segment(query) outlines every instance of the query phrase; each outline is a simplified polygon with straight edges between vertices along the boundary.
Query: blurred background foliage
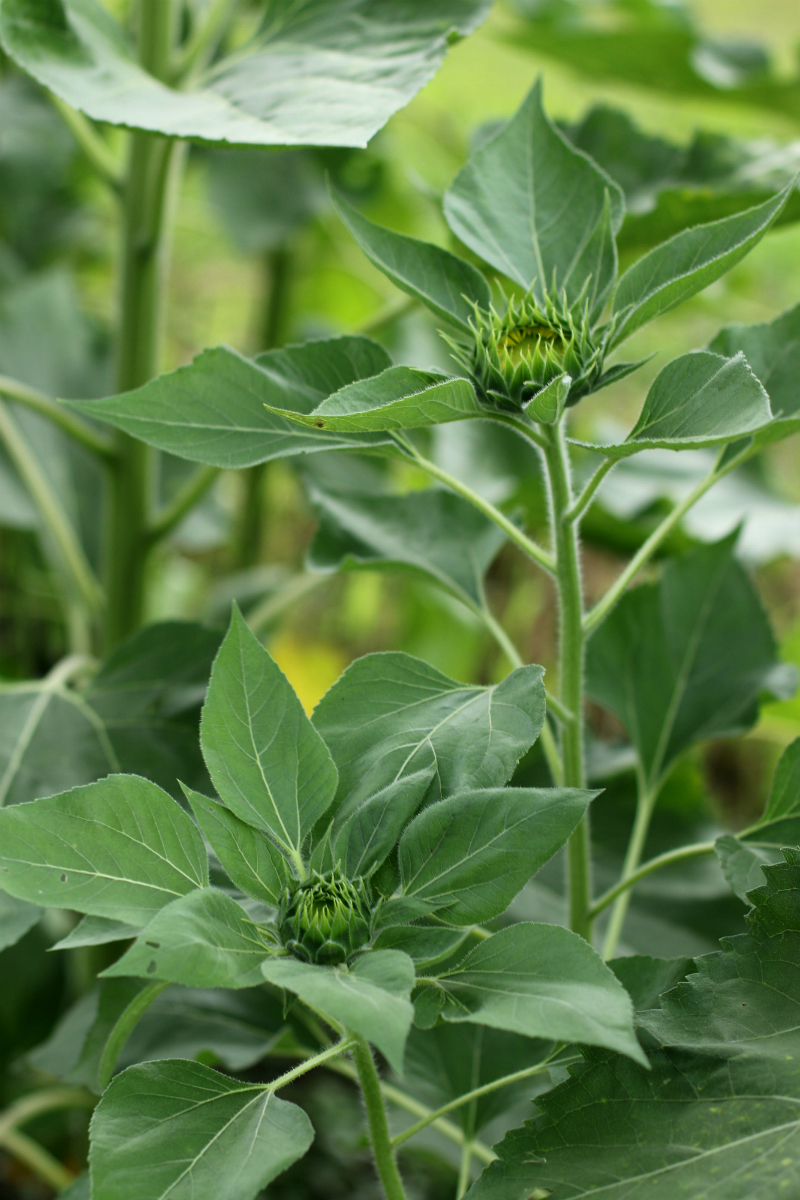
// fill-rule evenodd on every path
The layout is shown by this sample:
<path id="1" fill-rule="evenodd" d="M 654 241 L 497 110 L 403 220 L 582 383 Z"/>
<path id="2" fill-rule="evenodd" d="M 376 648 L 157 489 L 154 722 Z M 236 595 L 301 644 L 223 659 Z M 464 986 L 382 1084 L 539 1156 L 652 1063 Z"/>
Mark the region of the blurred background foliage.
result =
<path id="1" fill-rule="evenodd" d="M 619 145 L 636 144 L 636 158 L 616 174 L 629 200 L 622 253 L 633 255 L 685 225 L 747 207 L 800 169 L 800 8 L 791 2 L 757 6 L 744 0 L 693 0 L 690 6 L 651 0 L 516 0 L 497 4 L 485 26 L 453 49 L 436 78 L 362 150 L 266 151 L 191 149 L 176 213 L 164 368 L 186 364 L 201 348 L 224 343 L 249 354 L 285 343 L 345 332 L 368 332 L 405 363 L 449 366 L 432 318 L 410 304 L 363 256 L 326 200 L 325 173 L 364 212 L 382 225 L 451 246 L 438 201 L 476 139 L 513 113 L 539 72 L 544 76 L 546 106 L 571 138 L 615 175 Z M 482 624 L 461 602 L 410 572 L 369 569 L 374 547 L 342 570 L 309 493 L 411 494 L 428 484 L 407 467 L 323 454 L 225 475 L 158 553 L 151 567 L 148 620 L 183 618 L 221 625 L 236 597 L 309 710 L 351 660 L 368 652 L 401 648 L 465 682 L 501 679 L 508 665 Z M 114 197 L 93 177 L 57 113 L 38 89 L 0 58 L 0 373 L 60 397 L 96 397 L 109 391 L 118 223 Z M 731 273 L 632 339 L 628 358 L 653 357 L 644 370 L 585 401 L 576 415 L 575 436 L 604 435 L 635 420 L 648 384 L 667 359 L 708 342 L 723 324 L 768 321 L 800 299 L 800 191 L 782 221 Z M 707 496 L 664 548 L 668 555 L 721 536 L 741 522 L 740 554 L 751 570 L 787 661 L 800 665 L 800 448 L 796 436 L 774 446 Z M 720 828 L 741 828 L 759 815 L 778 754 L 800 731 L 800 698 L 763 706 L 759 723 L 745 739 L 703 746 L 682 759 L 662 793 L 646 856 Z M 41 677 L 71 643 L 56 564 L 39 532 L 38 517 L 8 458 L 0 450 L 0 682 Z M 706 454 L 651 451 L 617 467 L 586 517 L 584 573 L 589 600 L 597 598 L 660 519 L 706 469 Z M 712 949 L 717 937 L 740 927 L 743 906 L 729 895 L 714 864 L 699 862 L 640 890 L 626 930 L 626 948 L 689 955 Z M 505 432 L 464 423 L 435 431 L 437 460 L 510 511 L 523 510 L 534 528 L 546 522 L 545 500 L 535 454 Z M 36 953 L 65 932 L 44 924 L 32 930 L 2 961 L 17 985 L 0 991 L 0 1061 L 41 1040 L 64 1001 L 82 982 L 67 977 L 81 962 Z M 334 1081 L 317 1090 L 311 1102 L 325 1109 L 326 1145 L 269 1191 L 274 1197 L 376 1195 L 367 1159 L 345 1169 L 357 1121 L 350 1094 Z M 507 546 L 492 564 L 486 584 L 490 606 L 526 659 L 554 669 L 555 614 L 549 582 Z M 595 806 L 599 888 L 620 864 L 635 801 L 630 760 L 614 719 L 592 707 L 593 775 L 607 789 Z M 99 558 L 96 506 L 99 468 L 34 413 L 23 413 L 27 433 L 72 516 L 90 562 Z M 515 917 L 561 918 L 560 865 L 555 859 L 515 901 Z M 422 1142 L 415 1195 L 446 1195 L 453 1186 L 446 1164 L 432 1167 Z M 168 497 L 188 475 L 188 464 L 164 458 L 159 486 Z M 516 782 L 542 782 L 544 766 L 535 752 L 521 764 Z"/>

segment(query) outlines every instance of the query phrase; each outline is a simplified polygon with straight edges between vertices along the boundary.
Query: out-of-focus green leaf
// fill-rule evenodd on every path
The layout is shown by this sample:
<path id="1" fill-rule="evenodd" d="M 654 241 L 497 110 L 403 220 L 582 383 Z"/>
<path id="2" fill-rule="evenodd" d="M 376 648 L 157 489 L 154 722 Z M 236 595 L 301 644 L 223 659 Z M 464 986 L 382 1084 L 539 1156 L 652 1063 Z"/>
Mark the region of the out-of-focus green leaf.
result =
<path id="1" fill-rule="evenodd" d="M 708 346 L 713 351 L 727 355 L 743 352 L 753 370 L 768 392 L 776 419 L 771 425 L 756 435 L 759 444 L 766 444 L 800 431 L 800 387 L 797 382 L 800 371 L 800 304 L 768 323 L 749 325 L 735 324 L 722 329 Z"/>
<path id="2" fill-rule="evenodd" d="M 470 331 L 470 319 L 474 317 L 474 305 L 488 311 L 491 301 L 491 291 L 484 277 L 475 267 L 440 247 L 385 229 L 364 217 L 338 194 L 333 200 L 337 211 L 368 259 L 403 291 L 420 300 L 438 316 L 454 323 L 466 332 Z"/>
<path id="3" fill-rule="evenodd" d="M 640 1194 L 651 1200 L 672 1200 L 677 1196 L 717 1195 L 728 1200 L 768 1200 L 797 1190 L 800 1178 L 796 1147 L 799 1097 L 795 1047 L 798 1016 L 798 892 L 800 888 L 800 854 L 787 850 L 785 864 L 766 868 L 767 884 L 749 895 L 756 907 L 749 918 L 749 933 L 724 940 L 722 951 L 700 957 L 697 971 L 663 997 L 660 1008 L 639 1014 L 637 1024 L 652 1068 L 649 1072 L 614 1054 L 584 1050 L 585 1064 L 571 1070 L 573 1078 L 536 1101 L 541 1114 L 508 1135 L 497 1148 L 499 1160 L 491 1165 L 469 1193 L 471 1200 L 524 1200 L 539 1192 L 556 1197 L 601 1197 L 618 1200 Z"/>
<path id="4" fill-rule="evenodd" d="M 16 943 L 39 921 L 43 910 L 39 906 L 17 898 L 4 892 L 0 892 L 0 952 Z"/>
<path id="5" fill-rule="evenodd" d="M 326 200 L 322 174 L 307 151 L 291 150 L 268 153 L 258 150 L 217 150 L 208 152 L 208 173 L 210 197 L 229 235 L 237 247 L 246 254 L 262 253 L 278 249 L 322 208 Z"/>
<path id="6" fill-rule="evenodd" d="M 636 1012 L 657 1007 L 661 995 L 669 991 L 695 969 L 694 960 L 686 957 L 664 959 L 643 955 L 633 955 L 609 961 L 609 966 L 626 989 L 631 997 Z"/>
<path id="7" fill-rule="evenodd" d="M 763 868 L 772 864 L 775 860 L 777 851 L 772 854 L 764 851 L 761 847 L 747 845 L 731 834 L 716 838 L 714 849 L 726 879 L 732 890 L 740 899 L 747 903 L 748 893 L 763 885 L 764 877 Z"/>
<path id="8" fill-rule="evenodd" d="M 627 593 L 589 642 L 587 658 L 587 692 L 622 720 L 638 753 L 649 785 L 654 787 L 680 752 L 695 742 L 745 731 L 757 720 L 760 692 L 792 690 L 797 683 L 790 671 L 776 662 L 776 645 L 767 617 L 748 577 L 732 555 L 735 535 L 669 562 L 658 583 L 641 585 Z"/>
<path id="9" fill-rule="evenodd" d="M 139 66 L 125 32 L 98 0 L 38 0 L 33 10 L 28 0 L 2 0 L 0 7 L 0 38 L 7 53 L 47 88 L 94 119 L 175 137 L 247 145 L 366 145 L 369 138 L 431 78 L 443 60 L 451 36 L 468 33 L 487 15 L 488 0 L 434 0 L 422 7 L 413 0 L 310 0 L 299 8 L 289 0 L 274 0 L 248 44 L 216 64 L 188 89 L 166 86 Z"/>
<path id="10" fill-rule="evenodd" d="M 343 816 L 372 794 L 401 777 L 434 765 L 437 771 L 430 789 L 435 800 L 466 789 L 503 786 L 510 778 L 519 759 L 537 738 L 546 712 L 542 667 L 528 666 L 516 670 L 498 685 L 486 688 L 460 684 L 420 660 L 398 652 L 364 656 L 349 667 L 316 707 L 312 720 L 330 750 L 340 774 L 336 805 Z"/>
<path id="11" fill-rule="evenodd" d="M 309 497 L 322 518 L 307 560 L 312 570 L 374 569 L 383 567 L 420 574 L 471 606 L 484 604 L 483 577 L 506 540 L 504 533 L 473 506 L 448 490 L 432 489 L 401 496 L 371 496 L 323 491 L 312 486 Z"/>
<path id="12" fill-rule="evenodd" d="M 380 950 L 361 955 L 349 969 L 318 966 L 301 962 L 296 959 L 273 957 L 262 964 L 262 972 L 268 982 L 294 993 L 313 1007 L 317 1008 L 366 1038 L 381 1051 L 397 1074 L 402 1074 L 404 1048 L 413 1017 L 413 1008 L 409 999 L 415 978 L 413 963 L 407 955 L 397 950 Z"/>
<path id="13" fill-rule="evenodd" d="M 243 988 L 256 986 L 261 979 L 260 966 L 270 951 L 270 945 L 261 929 L 248 918 L 242 907 L 224 893 L 213 888 L 203 886 L 161 909 L 126 953 L 102 974 L 107 978 L 135 976 L 206 988 Z"/>
<path id="14" fill-rule="evenodd" d="M 281 1100 L 262 1085 L 247 1084 L 195 1063 L 169 1060 L 130 1067 L 110 1083 L 92 1119 L 90 1165 L 93 1194 L 112 1200 L 166 1200 L 251 1200 L 274 1178 L 304 1154 L 315 1136 L 309 1119 L 301 1108 Z"/>
<path id="15" fill-rule="evenodd" d="M 51 907 L 71 909 L 136 925 L 145 924 L 163 905 L 207 883 L 207 860 L 201 837 L 189 816 L 161 788 L 139 777 L 119 775 L 55 796 L 0 810 L 0 887 L 17 898 Z"/>
<path id="16" fill-rule="evenodd" d="M 107 422 L 156 447 L 187 459 L 234 470 L 288 455 L 334 449 L 369 449 L 387 441 L 378 434 L 346 435 L 319 430 L 310 435 L 293 421 L 276 415 L 265 406 L 307 415 L 332 393 L 355 380 L 373 376 L 391 365 L 385 350 L 365 337 L 344 337 L 268 352 L 251 361 L 225 347 L 202 352 L 190 365 L 156 379 L 136 391 L 98 401 L 73 402 L 72 406 L 92 417 Z"/>
<path id="17" fill-rule="evenodd" d="M 603 1046 L 617 1050 L 641 1063 L 647 1063 L 633 1032 L 633 1008 L 627 992 L 598 954 L 579 936 L 559 926 L 521 922 L 495 934 L 472 950 L 459 966 L 437 977 L 437 983 L 430 988 L 441 1018 L 448 1022 L 481 1024 L 530 1037 Z"/>
<path id="18" fill-rule="evenodd" d="M 591 295 L 599 301 L 613 283 L 617 271 L 613 235 L 621 224 L 625 204 L 620 189 L 589 158 L 575 148 L 552 126 L 541 105 L 541 86 L 538 82 L 510 123 L 475 151 L 445 196 L 444 213 L 453 232 L 475 253 L 527 290 L 534 284 L 540 300 L 554 282 L 574 300 L 592 275 Z M 608 236 L 603 235 L 604 216 L 610 219 Z"/>

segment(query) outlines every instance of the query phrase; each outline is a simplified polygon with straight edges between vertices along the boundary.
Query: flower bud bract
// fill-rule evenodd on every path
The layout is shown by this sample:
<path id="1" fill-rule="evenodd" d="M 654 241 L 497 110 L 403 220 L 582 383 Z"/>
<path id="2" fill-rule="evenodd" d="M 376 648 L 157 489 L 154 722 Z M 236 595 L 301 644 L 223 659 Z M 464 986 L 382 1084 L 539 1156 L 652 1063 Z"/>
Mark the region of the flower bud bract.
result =
<path id="1" fill-rule="evenodd" d="M 337 869 L 323 874 L 314 871 L 307 879 L 287 885 L 281 898 L 278 911 L 278 927 L 282 945 L 301 961 L 321 965 L 336 965 L 346 962 L 352 955 L 366 946 L 370 939 L 372 930 L 372 910 L 366 885 L 363 879 L 348 880 Z"/>

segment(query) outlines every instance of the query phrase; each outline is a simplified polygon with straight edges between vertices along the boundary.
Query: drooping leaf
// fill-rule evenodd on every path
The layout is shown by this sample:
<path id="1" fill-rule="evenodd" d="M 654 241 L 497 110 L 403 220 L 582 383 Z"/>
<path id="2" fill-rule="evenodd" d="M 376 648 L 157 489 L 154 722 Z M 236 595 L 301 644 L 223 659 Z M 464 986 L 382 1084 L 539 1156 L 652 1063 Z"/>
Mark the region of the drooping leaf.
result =
<path id="1" fill-rule="evenodd" d="M 243 821 L 269 833 L 289 854 L 297 855 L 307 833 L 328 808 L 336 791 L 337 771 L 323 740 L 307 717 L 290 684 L 235 608 L 230 627 L 213 669 L 201 726 L 201 744 L 211 778 L 223 802 Z"/>
<path id="2" fill-rule="evenodd" d="M 613 1048 L 639 1062 L 647 1064 L 633 1031 L 633 1008 L 627 992 L 598 954 L 579 936 L 563 927 L 543 924 L 519 923 L 496 933 L 473 949 L 458 967 L 438 977 L 438 983 L 429 989 L 444 1021 L 476 1023 L 526 1036 Z"/>
<path id="3" fill-rule="evenodd" d="M 310 428 L 337 433 L 366 433 L 425 427 L 458 420 L 478 418 L 485 415 L 470 381 L 433 370 L 426 371 L 403 366 L 393 366 L 375 377 L 350 384 L 324 400 L 311 412 L 302 412 L 267 405 L 268 410 L 277 416 Z"/>
<path id="4" fill-rule="evenodd" d="M 793 183 L 772 198 L 743 212 L 679 233 L 638 260 L 621 276 L 614 295 L 612 313 L 617 319 L 610 345 L 616 345 L 652 319 L 669 311 L 719 278 L 744 257 L 761 239 L 781 212 L 793 187 Z"/>
<path id="5" fill-rule="evenodd" d="M 714 850 L 726 879 L 732 890 L 743 902 L 748 903 L 748 893 L 763 885 L 764 878 L 763 869 L 773 863 L 780 854 L 776 851 L 770 853 L 759 846 L 748 845 L 733 835 L 725 835 L 716 839 Z"/>
<path id="6" fill-rule="evenodd" d="M 420 300 L 438 316 L 455 324 L 468 333 L 470 318 L 474 318 L 474 305 L 488 311 L 491 301 L 491 291 L 484 277 L 475 267 L 440 247 L 385 229 L 364 217 L 340 195 L 334 195 L 334 206 L 367 258 L 402 290 Z"/>
<path id="7" fill-rule="evenodd" d="M 678 754 L 696 741 L 743 732 L 757 720 L 759 692 L 793 686 L 787 670 L 777 665 L 775 641 L 765 613 L 749 579 L 732 554 L 735 535 L 674 560 L 666 566 L 658 583 L 642 585 L 628 592 L 589 642 L 587 658 L 587 691 L 621 720 L 636 748 L 650 785 L 662 777 Z"/>
<path id="8" fill-rule="evenodd" d="M 139 777 L 117 775 L 62 794 L 0 810 L 0 887 L 20 899 L 50 907 L 65 908 L 142 926 L 163 906 L 208 882 L 208 866 L 202 839 L 188 815 L 159 787 Z"/>
<path id="9" fill-rule="evenodd" d="M 444 1023 L 430 1030 L 411 1029 L 406 1054 L 406 1086 L 425 1103 L 436 1109 L 479 1087 L 541 1063 L 552 1049 L 551 1043 L 477 1025 Z M 459 1122 L 465 1132 L 477 1133 L 490 1122 L 522 1101 L 530 1099 L 537 1078 L 533 1076 L 501 1088 L 457 1109 L 450 1118 Z"/>
<path id="10" fill-rule="evenodd" d="M 102 974 L 108 978 L 135 976 L 206 988 L 242 988 L 255 986 L 261 979 L 260 966 L 274 944 L 267 940 L 262 929 L 251 920 L 237 902 L 216 888 L 199 888 L 162 909 L 151 921 L 124 955 Z"/>
<path id="11" fill-rule="evenodd" d="M 390 366 L 391 360 L 382 348 L 365 337 L 343 337 L 269 352 L 252 361 L 225 347 L 204 351 L 190 365 L 152 381 L 136 391 L 98 401 L 72 402 L 71 407 L 104 421 L 160 449 L 194 461 L 235 470 L 288 455 L 335 449 L 367 449 L 386 443 L 381 434 L 347 435 L 318 430 L 309 435 L 292 420 L 276 416 L 265 405 L 295 413 L 310 413 L 329 395 L 357 379 L 372 377 Z"/>
<path id="12" fill-rule="evenodd" d="M 37 905 L 26 902 L 4 892 L 0 892 L 0 951 L 5 949 L 17 943 L 41 918 L 43 910 Z"/>
<path id="13" fill-rule="evenodd" d="M 234 884 L 246 894 L 273 906 L 277 905 L 283 887 L 292 877 L 285 858 L 277 848 L 263 833 L 241 820 L 223 805 L 185 788 L 187 797 L 201 830 L 217 856 L 223 868 Z"/>
<path id="14" fill-rule="evenodd" d="M 401 1076 L 405 1043 L 413 1018 L 413 1008 L 409 998 L 415 979 L 413 963 L 407 955 L 397 950 L 380 950 L 361 955 L 349 969 L 325 967 L 304 963 L 292 958 L 271 958 L 262 964 L 262 972 L 267 981 L 296 994 L 302 999 L 366 1038 L 383 1053 L 395 1072 Z"/>
<path id="15" fill-rule="evenodd" d="M 309 497 L 322 518 L 309 553 L 309 566 L 314 570 L 388 567 L 420 574 L 472 606 L 483 604 L 483 577 L 506 540 L 504 533 L 469 503 L 449 491 L 431 489 L 402 496 L 372 496 L 327 492 L 312 486 Z"/>
<path id="16" fill-rule="evenodd" d="M 336 805 L 346 804 L 348 812 L 383 786 L 434 763 L 436 769 L 434 798 L 445 797 L 461 790 L 501 786 L 509 780 L 520 757 L 535 742 L 544 720 L 545 704 L 542 667 L 526 666 L 515 671 L 499 684 L 488 688 L 459 684 L 420 660 L 399 652 L 364 656 L 349 667 L 316 708 L 312 720 L 328 746 L 340 773 Z"/>
<path id="17" fill-rule="evenodd" d="M 252 1200 L 267 1184 L 306 1152 L 314 1137 L 313 1127 L 301 1108 L 279 1099 L 262 1085 L 254 1085 L 230 1078 L 202 1065 L 178 1060 L 132 1066 L 113 1080 L 96 1109 L 91 1124 L 90 1168 L 93 1194 L 111 1200 L 166 1200 Z"/>
<path id="18" fill-rule="evenodd" d="M 403 894 L 447 902 L 445 907 L 437 908 L 437 915 L 454 925 L 482 923 L 502 913 L 520 889 L 566 841 L 584 815 L 589 802 L 596 793 L 574 789 L 495 788 L 457 794 L 425 808 L 405 830 L 399 844 L 399 859 Z"/>
<path id="19" fill-rule="evenodd" d="M 668 959 L 657 958 L 646 955 L 631 955 L 609 961 L 611 969 L 630 994 L 636 1012 L 653 1008 L 658 1006 L 660 996 L 669 991 L 695 969 L 694 959 L 683 957 Z"/>
<path id="20" fill-rule="evenodd" d="M 769 394 L 776 420 L 757 435 L 758 444 L 766 444 L 800 430 L 800 390 L 797 383 L 800 366 L 800 304 L 770 322 L 751 325 L 734 324 L 725 328 L 711 341 L 709 349 L 728 356 L 743 351 L 751 367 Z"/>
<path id="21" fill-rule="evenodd" d="M 730 1200 L 766 1200 L 798 1190 L 800 1169 L 795 1149 L 800 1128 L 795 1043 L 799 1012 L 798 965 L 798 900 L 800 872 L 798 851 L 788 851 L 786 864 L 766 868 L 767 884 L 750 894 L 756 905 L 748 933 L 724 940 L 722 951 L 700 957 L 697 971 L 663 997 L 660 1008 L 639 1014 L 638 1025 L 653 1070 L 648 1072 L 617 1055 L 586 1050 L 584 1064 L 571 1070 L 573 1078 L 536 1101 L 541 1114 L 508 1135 L 497 1148 L 499 1160 L 491 1165 L 469 1193 L 471 1200 L 524 1200 L 540 1191 L 557 1198 L 648 1196 L 648 1200 L 672 1200 L 677 1196 L 718 1196 Z"/>
<path id="22" fill-rule="evenodd" d="M 625 457 L 645 449 L 661 448 L 673 450 L 694 449 L 718 445 L 749 436 L 769 425 L 773 418 L 768 395 L 741 353 L 730 359 L 704 351 L 694 351 L 676 358 L 661 371 L 651 386 L 638 421 L 624 442 L 602 448 L 604 454 L 615 458 Z"/>
<path id="23" fill-rule="evenodd" d="M 393 850 L 404 828 L 420 807 L 434 774 L 435 767 L 431 766 L 390 784 L 363 802 L 332 834 L 332 863 L 340 862 L 348 878 L 367 875 L 381 864 Z"/>
<path id="24" fill-rule="evenodd" d="M 52 950 L 71 949 L 87 946 L 105 945 L 134 938 L 141 932 L 141 928 L 113 919 L 87 915 L 83 917 L 70 933 L 53 945 Z"/>
<path id="25" fill-rule="evenodd" d="M 573 300 L 579 296 L 591 273 L 596 294 L 601 297 L 613 282 L 616 271 L 613 234 L 621 224 L 624 204 L 620 189 L 585 155 L 573 147 L 550 123 L 541 105 L 541 83 L 537 83 L 509 124 L 475 151 L 445 196 L 444 213 L 452 231 L 475 253 L 526 289 L 534 285 L 540 301 L 553 282 Z"/>
<path id="26" fill-rule="evenodd" d="M 424 8 L 394 0 L 310 0 L 298 8 L 288 0 L 274 2 L 248 43 L 207 71 L 189 90 L 163 84 L 139 66 L 125 33 L 98 0 L 40 0 L 33 10 L 27 0 L 3 0 L 0 10 L 0 37 L 7 52 L 43 85 L 96 120 L 182 138 L 250 145 L 362 145 L 432 77 L 444 58 L 450 36 L 469 32 L 486 16 L 486 0 L 469 0 L 457 7 L 445 0 L 435 0 Z"/>

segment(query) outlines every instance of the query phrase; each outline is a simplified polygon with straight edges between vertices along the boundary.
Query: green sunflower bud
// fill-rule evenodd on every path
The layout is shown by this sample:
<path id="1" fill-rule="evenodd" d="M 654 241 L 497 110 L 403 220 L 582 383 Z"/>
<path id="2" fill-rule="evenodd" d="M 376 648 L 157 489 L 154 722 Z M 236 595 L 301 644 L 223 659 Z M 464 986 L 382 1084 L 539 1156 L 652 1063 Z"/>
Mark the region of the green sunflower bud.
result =
<path id="1" fill-rule="evenodd" d="M 571 376 L 570 402 L 589 392 L 602 370 L 602 347 L 595 345 L 592 339 L 587 309 L 578 303 L 568 306 L 564 297 L 556 301 L 547 296 L 541 307 L 530 291 L 526 296 L 510 303 L 502 317 L 493 308 L 487 312 L 476 307 L 474 319 L 470 321 L 474 343 L 469 347 L 452 345 L 459 363 L 467 370 L 481 399 L 489 406 L 515 410 L 523 408 L 536 393 L 561 376 Z"/>
<path id="2" fill-rule="evenodd" d="M 306 880 L 287 885 L 281 897 L 278 912 L 278 927 L 282 945 L 296 957 L 306 962 L 322 965 L 336 965 L 345 962 L 369 942 L 372 931 L 372 910 L 365 882 L 361 879 L 349 880 L 335 870 L 322 875 L 315 871 Z"/>

